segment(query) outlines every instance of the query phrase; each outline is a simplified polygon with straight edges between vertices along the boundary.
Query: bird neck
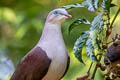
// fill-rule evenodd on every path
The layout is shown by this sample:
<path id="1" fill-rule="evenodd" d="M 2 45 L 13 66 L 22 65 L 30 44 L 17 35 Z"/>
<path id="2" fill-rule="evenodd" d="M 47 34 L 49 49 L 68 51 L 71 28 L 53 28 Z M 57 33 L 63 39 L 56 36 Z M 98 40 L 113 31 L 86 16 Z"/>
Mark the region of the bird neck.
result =
<path id="1" fill-rule="evenodd" d="M 44 30 L 43 31 L 47 29 L 54 30 L 52 29 L 57 30 L 61 31 L 61 23 L 50 22 L 46 22 L 45 25 Z"/>
<path id="2" fill-rule="evenodd" d="M 62 38 L 61 29 L 61 24 L 57 24 L 53 23 L 55 24 L 51 23 L 47 22 L 49 23 L 46 23 L 42 33 L 42 35 L 40 39 L 40 41 L 49 40 L 50 39 L 59 38 L 64 39 Z"/>

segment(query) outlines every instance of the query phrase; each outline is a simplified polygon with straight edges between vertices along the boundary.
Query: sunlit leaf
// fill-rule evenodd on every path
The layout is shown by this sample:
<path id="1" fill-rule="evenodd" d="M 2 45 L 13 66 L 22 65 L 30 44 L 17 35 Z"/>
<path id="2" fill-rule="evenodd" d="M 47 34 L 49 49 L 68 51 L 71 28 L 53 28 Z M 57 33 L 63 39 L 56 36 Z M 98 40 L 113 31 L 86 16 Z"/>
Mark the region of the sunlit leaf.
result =
<path id="1" fill-rule="evenodd" d="M 104 27 L 104 21 L 102 19 L 103 13 L 101 13 L 93 19 L 90 30 L 90 34 L 89 38 L 91 39 L 91 44 L 93 45 L 93 49 L 99 50 L 100 48 L 98 41 L 98 37 L 103 29 Z"/>
<path id="2" fill-rule="evenodd" d="M 109 10 L 110 9 L 112 0 L 103 0 L 103 3 L 102 1 L 101 7 L 105 10 Z"/>
<path id="3" fill-rule="evenodd" d="M 87 0 L 82 3 L 82 5 L 88 8 L 88 10 L 92 11 L 96 11 L 94 10 L 98 8 L 98 4 L 99 0 Z"/>
<path id="4" fill-rule="evenodd" d="M 99 0 L 94 0 L 94 6 L 97 10 L 98 7 L 98 4 Z"/>
<path id="5" fill-rule="evenodd" d="M 86 19 L 79 19 L 75 21 L 70 25 L 69 30 L 69 34 L 70 32 L 75 26 L 83 24 L 90 24 L 90 22 Z"/>
<path id="6" fill-rule="evenodd" d="M 9 8 L 0 8 L 0 17 L 3 17 L 6 22 L 12 22 L 12 23 L 16 21 L 16 18 L 15 11 Z"/>
<path id="7" fill-rule="evenodd" d="M 89 37 L 86 43 L 86 51 L 89 58 L 93 61 L 97 61 L 97 59 L 94 53 L 94 50 L 91 39 Z"/>
<path id="8" fill-rule="evenodd" d="M 102 19 L 103 13 L 102 12 L 97 16 L 96 16 L 92 22 L 90 30 L 93 30 L 97 28 L 98 29 L 101 31 L 103 28 L 104 23 Z"/>
<path id="9" fill-rule="evenodd" d="M 91 40 L 91 44 L 92 42 L 93 47 L 95 50 L 99 50 L 100 48 L 98 41 L 98 35 L 100 34 L 98 29 L 97 29 L 90 31 L 89 39 L 90 37 Z"/>
<path id="10" fill-rule="evenodd" d="M 76 4 L 68 5 L 62 7 L 62 8 L 67 9 L 76 8 L 83 7 L 85 6 L 80 5 L 82 4 L 77 3 Z"/>
<path id="11" fill-rule="evenodd" d="M 85 31 L 85 33 L 84 31 L 76 41 L 74 45 L 74 49 L 73 47 L 74 51 L 75 57 L 81 62 L 83 63 L 82 56 L 82 51 L 84 44 L 85 46 L 86 40 L 87 39 L 89 35 L 89 31 Z"/>
<path id="12" fill-rule="evenodd" d="M 116 5 L 111 3 L 110 6 L 111 7 L 115 7 Z"/>
<path id="13" fill-rule="evenodd" d="M 95 49 L 99 49 L 100 48 L 98 43 L 97 40 L 98 42 L 97 38 L 100 33 L 103 29 L 104 25 L 104 23 L 102 19 L 103 13 L 100 13 L 99 15 L 94 18 L 91 25 L 90 32 L 89 31 L 90 34 L 86 44 L 86 48 L 87 54 L 90 59 L 94 61 L 97 61 L 96 56 L 93 54 L 95 54 L 94 51 Z"/>
<path id="14" fill-rule="evenodd" d="M 21 26 L 16 32 L 15 37 L 18 39 L 22 39 L 27 31 L 27 27 L 24 27 L 28 24 L 25 24 Z"/>
<path id="15" fill-rule="evenodd" d="M 83 7 L 87 7 L 89 11 L 94 11 L 98 8 L 98 4 L 99 0 L 87 0 L 85 1 L 80 4 L 78 3 L 64 6 L 61 8 L 67 9 L 76 8 Z"/>

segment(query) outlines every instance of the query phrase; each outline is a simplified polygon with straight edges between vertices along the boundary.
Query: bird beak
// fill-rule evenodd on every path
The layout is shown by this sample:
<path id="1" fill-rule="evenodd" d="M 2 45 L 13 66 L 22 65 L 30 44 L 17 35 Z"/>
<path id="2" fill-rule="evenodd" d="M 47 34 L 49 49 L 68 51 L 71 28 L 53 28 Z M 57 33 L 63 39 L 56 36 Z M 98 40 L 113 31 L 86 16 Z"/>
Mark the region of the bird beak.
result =
<path id="1" fill-rule="evenodd" d="M 68 18 L 72 18 L 72 16 L 68 14 L 64 14 L 64 16 L 66 16 Z"/>

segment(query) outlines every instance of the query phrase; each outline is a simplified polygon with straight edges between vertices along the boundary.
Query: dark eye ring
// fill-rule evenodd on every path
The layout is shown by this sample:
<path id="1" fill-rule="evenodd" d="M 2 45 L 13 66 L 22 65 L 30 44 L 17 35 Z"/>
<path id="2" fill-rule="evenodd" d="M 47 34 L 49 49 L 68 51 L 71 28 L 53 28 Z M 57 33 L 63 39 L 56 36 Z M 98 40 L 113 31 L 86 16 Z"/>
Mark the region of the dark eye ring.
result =
<path id="1" fill-rule="evenodd" d="M 58 11 L 55 11 L 54 14 L 58 14 Z"/>

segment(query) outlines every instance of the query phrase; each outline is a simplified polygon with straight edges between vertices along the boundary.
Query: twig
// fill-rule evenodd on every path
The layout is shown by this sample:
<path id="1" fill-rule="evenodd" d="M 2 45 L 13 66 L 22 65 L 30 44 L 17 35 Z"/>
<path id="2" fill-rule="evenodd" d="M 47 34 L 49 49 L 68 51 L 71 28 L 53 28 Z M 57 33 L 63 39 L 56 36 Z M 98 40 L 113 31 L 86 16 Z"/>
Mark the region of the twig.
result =
<path id="1" fill-rule="evenodd" d="M 106 32 L 106 34 L 109 29 L 110 24 L 109 19 L 110 19 L 109 12 L 108 10 L 105 15 L 106 15 L 107 19 L 106 21 L 108 21 L 106 25 L 107 30 Z M 94 78 L 98 68 L 97 63 L 96 65 L 93 72 L 91 79 L 92 80 L 94 80 Z M 109 36 L 107 33 L 105 40 L 104 38 L 104 34 L 101 35 L 103 35 L 102 38 L 103 39 L 102 43 L 107 43 L 107 40 Z M 99 56 L 98 63 L 101 61 L 102 56 L 103 55 Z M 104 49 L 100 50 L 103 52 L 104 52 Z"/>
<path id="2" fill-rule="evenodd" d="M 92 67 L 93 63 L 92 61 L 91 63 L 87 73 L 89 73 Z"/>
<path id="3" fill-rule="evenodd" d="M 120 11 L 120 6 L 117 12 L 112 21 L 110 27 L 111 30 L 112 28 L 112 27 Z"/>
<path id="4" fill-rule="evenodd" d="M 107 30 L 109 30 L 110 18 L 110 14 L 109 16 L 110 12 L 106 12 L 107 16 L 106 14 L 107 18 L 107 25 L 106 23 Z"/>
<path id="5" fill-rule="evenodd" d="M 94 80 L 95 75 L 98 67 L 97 68 L 97 63 L 94 70 L 94 71 L 92 75 L 91 79 Z M 100 61 L 102 57 L 103 56 L 99 56 L 98 62 L 100 62 Z"/>
<path id="6" fill-rule="evenodd" d="M 113 40 L 106 43 L 107 45 L 113 42 L 113 41 Z"/>

